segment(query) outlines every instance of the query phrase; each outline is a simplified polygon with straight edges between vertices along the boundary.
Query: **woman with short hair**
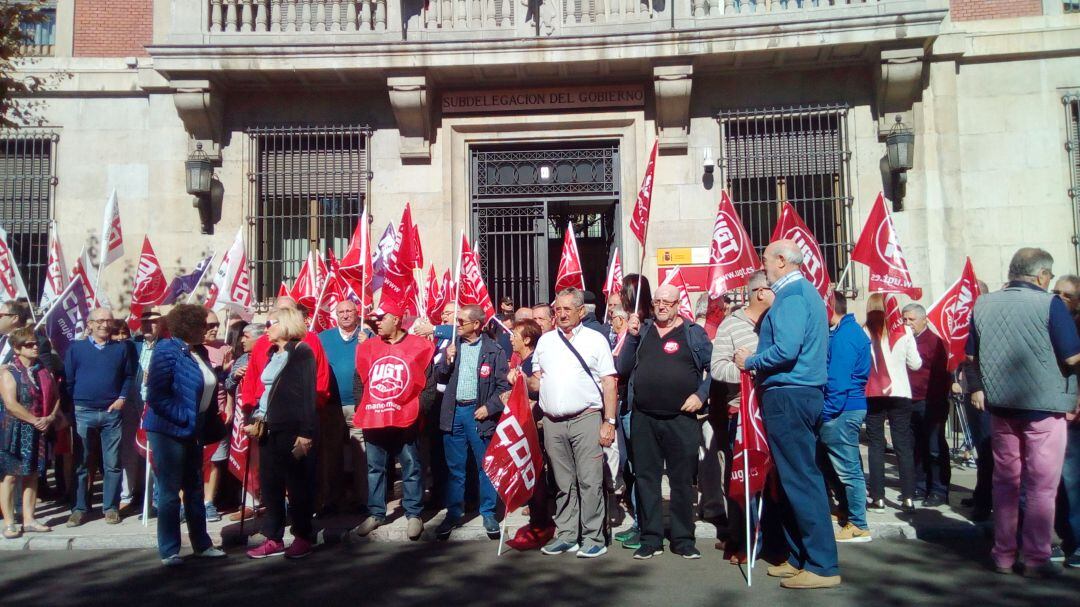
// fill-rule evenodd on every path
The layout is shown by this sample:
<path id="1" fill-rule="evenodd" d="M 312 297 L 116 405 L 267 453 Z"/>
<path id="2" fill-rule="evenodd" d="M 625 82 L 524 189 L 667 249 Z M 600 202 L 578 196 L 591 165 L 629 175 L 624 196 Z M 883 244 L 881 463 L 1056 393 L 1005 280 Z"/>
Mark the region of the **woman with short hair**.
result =
<path id="1" fill-rule="evenodd" d="M 214 546 L 206 528 L 206 515 L 203 497 L 203 446 L 200 440 L 201 432 L 210 415 L 217 414 L 210 406 L 216 402 L 217 377 L 209 361 L 200 353 L 206 330 L 206 311 L 201 305 L 181 304 L 174 307 L 165 318 L 171 337 L 161 338 L 154 348 L 147 374 L 147 409 L 143 423 L 147 433 L 158 492 L 157 536 L 159 555 L 164 566 L 180 566 L 183 562 L 180 556 L 181 492 L 189 536 L 196 558 L 220 558 L 226 555 L 221 549 Z"/>

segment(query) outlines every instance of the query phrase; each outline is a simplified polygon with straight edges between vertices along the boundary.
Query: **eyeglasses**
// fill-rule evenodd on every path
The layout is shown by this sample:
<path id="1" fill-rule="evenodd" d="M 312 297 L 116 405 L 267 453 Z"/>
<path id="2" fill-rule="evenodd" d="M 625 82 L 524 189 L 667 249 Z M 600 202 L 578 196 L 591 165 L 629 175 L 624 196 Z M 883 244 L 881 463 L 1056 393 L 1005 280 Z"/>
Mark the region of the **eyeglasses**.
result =
<path id="1" fill-rule="evenodd" d="M 29 342 L 19 345 L 14 345 L 14 349 L 38 349 L 39 347 L 37 342 Z"/>
<path id="2" fill-rule="evenodd" d="M 220 323 L 207 323 L 206 327 L 208 331 L 209 330 L 212 329 L 216 329 L 220 327 Z"/>
<path id="3" fill-rule="evenodd" d="M 652 299 L 652 305 L 655 307 L 672 307 L 679 303 L 677 300 Z"/>
<path id="4" fill-rule="evenodd" d="M 752 294 L 753 293 L 759 291 L 765 290 L 766 291 L 771 291 L 771 287 L 760 287 L 751 289 Z"/>
<path id="5" fill-rule="evenodd" d="M 1071 300 L 1074 300 L 1078 298 L 1077 294 L 1056 289 L 1051 291 L 1055 295 Z"/>
<path id="6" fill-rule="evenodd" d="M 112 322 L 112 319 L 90 319 L 86 322 L 89 324 L 97 324 L 108 323 Z"/>
<path id="7" fill-rule="evenodd" d="M 456 319 L 456 323 L 459 327 L 460 326 L 476 322 L 478 322 L 479 321 L 464 319 Z"/>
<path id="8" fill-rule="evenodd" d="M 279 321 L 275 319 L 270 319 L 266 321 L 265 326 L 268 329 L 277 324 L 278 324 Z"/>

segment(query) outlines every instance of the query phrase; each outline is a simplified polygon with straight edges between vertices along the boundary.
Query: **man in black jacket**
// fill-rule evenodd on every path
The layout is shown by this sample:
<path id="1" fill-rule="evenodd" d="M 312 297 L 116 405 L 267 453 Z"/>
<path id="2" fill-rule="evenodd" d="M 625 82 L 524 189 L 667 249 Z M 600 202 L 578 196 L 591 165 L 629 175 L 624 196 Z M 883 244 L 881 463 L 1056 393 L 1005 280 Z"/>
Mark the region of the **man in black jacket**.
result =
<path id="1" fill-rule="evenodd" d="M 678 316 L 679 292 L 673 285 L 663 285 L 654 292 L 653 306 L 656 320 L 639 325 L 636 315 L 631 320 L 627 341 L 616 362 L 621 377 L 629 377 L 628 398 L 632 410 L 630 442 L 637 488 L 638 516 L 641 529 L 640 547 L 634 553 L 635 559 L 648 559 L 662 552 L 664 534 L 661 489 L 661 476 L 666 465 L 670 486 L 671 552 L 689 559 L 701 558 L 695 545 L 693 512 L 694 504 L 693 484 L 697 465 L 697 451 L 701 438 L 701 431 L 695 415 L 704 405 L 708 397 L 710 378 L 707 373 L 711 359 L 712 345 L 703 328 Z"/>
<path id="2" fill-rule="evenodd" d="M 462 519 L 468 454 L 470 450 L 478 468 L 480 510 L 485 530 L 491 539 L 499 538 L 499 525 L 496 519 L 497 494 L 482 467 L 488 443 L 504 408 L 500 395 L 511 389 L 507 380 L 508 360 L 506 353 L 491 339 L 481 332 L 485 317 L 483 309 L 475 304 L 459 308 L 457 319 L 458 343 L 448 345 L 436 368 L 436 381 L 447 384 L 442 401 L 440 423 L 448 472 L 446 491 L 446 517 L 436 530 L 436 536 L 441 540 L 447 539 L 454 528 L 459 527 Z"/>

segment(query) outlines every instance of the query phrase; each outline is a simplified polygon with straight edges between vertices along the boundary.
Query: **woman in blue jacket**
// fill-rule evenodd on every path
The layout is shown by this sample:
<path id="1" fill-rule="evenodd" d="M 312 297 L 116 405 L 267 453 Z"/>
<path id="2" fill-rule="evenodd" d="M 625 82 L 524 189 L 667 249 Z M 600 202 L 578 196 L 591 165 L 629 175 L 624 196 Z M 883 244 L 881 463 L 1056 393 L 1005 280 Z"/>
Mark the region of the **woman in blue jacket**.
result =
<path id="1" fill-rule="evenodd" d="M 184 563 L 180 556 L 180 493 L 182 489 L 189 535 L 196 557 L 217 558 L 226 556 L 222 550 L 214 546 L 207 532 L 202 479 L 202 446 L 199 440 L 200 431 L 214 400 L 217 378 L 209 362 L 191 347 L 202 344 L 206 330 L 206 311 L 202 306 L 183 304 L 173 308 L 166 317 L 166 326 L 173 337 L 161 339 L 154 349 L 147 374 L 147 409 L 143 425 L 147 432 L 158 490 L 157 535 L 159 554 L 165 566 L 176 566 Z"/>

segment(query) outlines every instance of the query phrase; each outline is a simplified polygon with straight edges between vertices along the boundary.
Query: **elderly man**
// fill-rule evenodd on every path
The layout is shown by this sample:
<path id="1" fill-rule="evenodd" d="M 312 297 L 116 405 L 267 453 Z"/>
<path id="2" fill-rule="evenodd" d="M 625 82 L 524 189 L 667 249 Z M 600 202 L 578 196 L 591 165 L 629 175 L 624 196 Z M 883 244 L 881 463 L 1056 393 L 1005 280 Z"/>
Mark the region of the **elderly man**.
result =
<path id="1" fill-rule="evenodd" d="M 603 533 L 604 521 L 604 469 L 603 450 L 615 441 L 616 407 L 616 373 L 610 347 L 604 335 L 581 325 L 586 313 L 583 293 L 575 288 L 560 290 L 555 303 L 557 330 L 546 333 L 539 339 L 533 357 L 534 378 L 539 380 L 540 407 L 544 415 L 544 446 L 549 456 L 557 487 L 556 537 L 540 550 L 546 555 L 555 555 L 573 551 L 581 558 L 595 558 L 607 552 Z"/>
<path id="2" fill-rule="evenodd" d="M 356 405 L 352 385 L 356 370 L 355 363 L 357 346 L 367 339 L 369 334 L 360 326 L 357 305 L 349 300 L 343 300 L 335 306 L 337 325 L 320 332 L 318 336 L 326 354 L 327 362 L 333 374 L 329 404 L 320 416 L 320 484 L 324 498 L 324 512 L 335 510 L 343 500 L 346 459 L 352 463 L 353 498 L 366 509 L 366 465 L 363 446 L 362 431 L 350 426 Z M 348 433 L 349 458 L 345 457 L 344 439 Z"/>
<path id="3" fill-rule="evenodd" d="M 714 338 L 710 369 L 712 378 L 718 383 L 718 398 L 714 398 L 704 432 L 706 456 L 701 468 L 699 486 L 702 493 L 700 506 L 704 518 L 713 519 L 727 517 L 727 532 L 721 531 L 716 547 L 727 550 L 736 564 L 745 558 L 745 547 L 740 548 L 744 537 L 743 528 L 742 503 L 725 498 L 726 475 L 731 459 L 730 420 L 738 415 L 741 397 L 740 370 L 734 360 L 734 353 L 741 348 L 755 352 L 758 344 L 757 326 L 772 304 L 774 297 L 763 271 L 758 271 L 751 275 L 748 282 L 749 296 L 747 305 L 728 314 L 718 327 Z"/>
<path id="4" fill-rule="evenodd" d="M 782 578 L 781 587 L 796 589 L 834 587 L 841 583 L 835 542 L 823 477 L 815 462 L 818 438 L 816 430 L 821 421 L 824 400 L 823 389 L 827 380 L 828 325 L 825 305 L 817 291 L 801 272 L 803 256 L 800 247 L 792 240 L 777 240 L 766 248 L 763 261 L 768 283 L 775 295 L 774 303 L 762 321 L 756 355 L 741 347 L 735 354 L 735 365 L 757 373 L 756 380 L 763 393 L 761 409 L 771 454 L 786 498 L 785 528 L 790 554 L 786 562 L 769 568 L 768 575 Z"/>
<path id="5" fill-rule="evenodd" d="M 448 345 L 435 370 L 436 381 L 447 384 L 441 402 L 440 426 L 448 474 L 445 496 L 446 516 L 436 530 L 436 539 L 447 540 L 455 527 L 460 527 L 464 511 L 467 469 L 470 452 L 477 469 L 479 509 L 485 531 L 491 539 L 498 539 L 501 531 L 495 515 L 499 496 L 483 468 L 487 447 L 504 408 L 500 395 L 510 390 L 507 355 L 494 340 L 481 332 L 485 317 L 483 309 L 476 305 L 465 305 L 459 309 L 457 318 L 458 342 Z"/>
<path id="6" fill-rule="evenodd" d="M 916 302 L 905 306 L 902 311 L 904 323 L 912 330 L 922 365 L 918 370 L 907 370 L 912 392 L 912 427 L 915 444 L 914 459 L 916 474 L 916 484 L 915 497 L 924 496 L 923 507 L 936 507 L 947 504 L 951 473 L 948 445 L 946 441 L 945 425 L 949 412 L 948 394 L 951 382 L 947 366 L 948 358 L 944 343 L 929 327 L 925 308 Z"/>
<path id="7" fill-rule="evenodd" d="M 516 310 L 514 314 L 514 321 L 517 321 L 533 319 L 534 316 L 533 309 L 529 307 L 521 307 Z"/>
<path id="8" fill-rule="evenodd" d="M 706 373 L 712 357 L 712 345 L 702 326 L 682 320 L 679 314 L 679 290 L 671 285 L 663 285 L 654 292 L 652 302 L 655 319 L 639 324 L 636 315 L 632 318 L 626 344 L 618 359 L 619 376 L 629 377 L 628 400 L 632 411 L 630 441 L 633 446 L 632 462 L 636 481 L 639 522 L 641 529 L 640 546 L 634 553 L 634 559 L 648 559 L 663 552 L 664 525 L 662 508 L 661 479 L 666 468 L 670 486 L 671 552 L 688 559 L 701 558 L 696 546 L 693 513 L 693 486 L 697 471 L 697 449 L 701 437 L 696 415 L 708 398 L 710 380 Z"/>
<path id="9" fill-rule="evenodd" d="M 163 320 L 159 311 L 155 307 L 143 311 L 140 317 L 140 331 L 132 340 L 135 349 L 136 365 L 133 388 L 129 396 L 134 401 L 123 408 L 122 421 L 121 458 L 122 478 L 121 510 L 133 507 L 140 491 L 148 489 L 143 485 L 145 459 L 139 453 L 135 446 L 137 432 L 141 421 L 147 390 L 147 371 L 156 344 L 161 335 Z"/>
<path id="10" fill-rule="evenodd" d="M 76 426 L 77 487 L 75 505 L 67 523 L 70 528 L 83 524 L 89 506 L 87 462 L 91 456 L 93 434 L 98 434 L 100 438 L 104 475 L 103 508 L 106 524 L 120 524 L 119 501 L 121 490 L 120 445 L 122 433 L 122 410 L 133 386 L 137 359 L 131 341 L 113 341 L 111 327 L 114 319 L 110 310 L 99 308 L 89 314 L 90 339 L 73 341 L 66 354 L 64 365 L 66 380 L 65 389 L 74 403 Z"/>
<path id="11" fill-rule="evenodd" d="M 1010 573 L 1022 554 L 1024 576 L 1045 577 L 1061 575 L 1061 569 L 1049 561 L 1055 504 L 1066 449 L 1067 419 L 1078 413 L 1074 365 L 1080 362 L 1080 337 L 1064 302 L 1046 291 L 1052 279 L 1053 256 L 1038 248 L 1022 248 L 1014 254 L 1009 266 L 1007 285 L 1001 290 L 980 297 L 975 304 L 967 349 L 973 363 L 967 370 L 968 382 L 973 386 L 972 403 L 977 409 L 989 408 L 991 415 L 992 449 L 994 458 L 993 491 L 995 541 L 991 555 L 998 573 Z M 1021 480 L 1024 488 L 1023 528 L 1017 538 Z"/>
<path id="12" fill-rule="evenodd" d="M 532 307 L 533 314 L 533 318 L 540 326 L 543 332 L 547 333 L 555 328 L 552 312 L 552 308 L 547 304 L 537 304 Z"/>

